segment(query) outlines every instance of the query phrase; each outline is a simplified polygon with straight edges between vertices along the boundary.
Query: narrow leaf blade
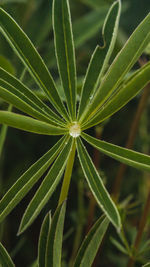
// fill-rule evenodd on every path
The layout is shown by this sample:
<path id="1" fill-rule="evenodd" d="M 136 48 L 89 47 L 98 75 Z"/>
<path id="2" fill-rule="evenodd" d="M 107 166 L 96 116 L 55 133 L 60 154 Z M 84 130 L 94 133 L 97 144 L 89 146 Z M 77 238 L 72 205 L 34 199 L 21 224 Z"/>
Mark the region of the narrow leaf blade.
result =
<path id="1" fill-rule="evenodd" d="M 42 224 L 39 238 L 38 247 L 38 267 L 41 267 L 46 266 L 45 263 L 47 243 L 47 241 L 49 234 L 51 223 L 51 215 L 49 212 L 45 217 Z"/>
<path id="2" fill-rule="evenodd" d="M 55 267 L 53 266 L 61 267 L 61 261 L 62 249 L 63 231 L 65 215 L 66 207 L 66 201 L 65 201 L 57 208 L 53 217 L 52 220 L 51 226 L 47 240 L 46 257 L 46 262 L 45 266 L 47 267 L 50 266 Z"/>
<path id="3" fill-rule="evenodd" d="M 0 66 L 0 78 L 8 83 L 13 87 L 15 88 L 21 93 L 29 99 L 30 99 L 30 103 L 32 106 L 33 107 L 44 114 L 49 116 L 52 119 L 59 122 L 63 120 L 55 114 L 50 108 L 39 99 L 33 91 L 32 91 L 26 86 L 18 79 L 14 76 L 9 73 L 2 68 Z"/>
<path id="4" fill-rule="evenodd" d="M 11 112 L 5 111 L 0 111 L 0 124 L 4 124 L 14 128 L 20 129 L 26 131 L 35 133 L 39 134 L 50 135 L 61 135 L 67 133 L 68 131 L 67 129 L 55 126 L 52 125 L 29 117 Z"/>
<path id="5" fill-rule="evenodd" d="M 90 102 L 92 98 L 96 88 L 99 83 L 106 68 L 112 52 L 115 44 L 117 34 L 120 15 L 120 1 L 116 1 L 111 7 L 109 11 L 105 20 L 102 32 L 104 45 L 102 46 L 104 47 L 97 46 L 92 56 L 87 72 L 83 86 L 82 91 L 81 101 L 80 103 L 78 117 L 79 119 L 81 116 L 81 121 L 84 110 Z"/>
<path id="6" fill-rule="evenodd" d="M 83 129 L 96 125 L 108 118 L 119 110 L 125 105 L 134 97 L 139 93 L 139 91 L 143 89 L 150 81 L 150 63 L 147 63 L 146 65 L 139 70 L 134 73 L 131 77 L 118 88 L 116 93 L 108 101 L 96 114 L 87 124 L 83 125 Z"/>
<path id="7" fill-rule="evenodd" d="M 6 267 L 15 267 L 14 263 L 13 262 L 8 253 L 2 244 L 0 242 L 0 265 Z"/>
<path id="8" fill-rule="evenodd" d="M 128 165 L 144 171 L 150 171 L 150 156 L 128 149 L 120 147 L 116 145 L 111 144 L 107 142 L 99 140 L 88 135 L 84 133 L 82 133 L 82 137 L 89 143 L 103 153 L 119 161 Z"/>
<path id="9" fill-rule="evenodd" d="M 5 101 L 10 104 L 11 104 L 18 109 L 22 111 L 35 118 L 45 122 L 48 123 L 49 123 L 55 126 L 58 126 L 58 124 L 56 123 L 47 116 L 46 116 L 39 110 L 33 105 L 32 101 L 25 96 L 17 90 L 9 84 L 6 82 L 0 79 L 0 97 Z M 61 124 L 60 125 L 61 127 Z"/>
<path id="10" fill-rule="evenodd" d="M 76 114 L 76 74 L 75 59 L 74 44 L 72 30 L 71 18 L 70 13 L 69 4 L 68 0 L 54 0 L 53 3 L 53 25 L 54 29 L 55 45 L 57 60 L 60 75 L 64 90 L 67 102 L 68 108 L 73 120 L 75 120 Z"/>
<path id="11" fill-rule="evenodd" d="M 150 15 L 149 13 L 146 17 L 140 24 L 133 33 L 122 49 L 114 60 L 107 73 L 106 74 L 104 79 L 93 99 L 90 106 L 86 110 L 84 114 L 84 121 L 86 122 L 95 115 L 98 110 L 113 92 L 120 84 L 122 81 L 125 75 L 132 67 L 138 59 L 150 41 L 150 33 L 149 29 L 150 21 Z"/>
<path id="12" fill-rule="evenodd" d="M 5 218 L 16 206 L 24 197 L 30 190 L 33 186 L 40 178 L 48 168 L 50 165 L 55 159 L 61 150 L 64 146 L 67 139 L 63 137 L 53 146 L 53 147 L 38 160 L 23 174 L 9 190 L 0 201 L 0 222 L 4 220 Z"/>
<path id="13" fill-rule="evenodd" d="M 33 45 L 30 40 L 22 30 L 19 26 L 9 14 L 1 8 L 0 9 L 0 29 L 8 41 L 20 58 L 34 79 L 37 83 L 44 91 L 48 98 L 57 110 L 59 110 L 62 115 L 68 120 L 68 116 L 58 93 L 54 82 L 51 75 L 48 70 L 42 59 Z"/>
<path id="14" fill-rule="evenodd" d="M 19 229 L 19 234 L 23 232 L 27 227 L 29 227 L 38 215 L 44 206 L 47 202 L 54 191 L 60 180 L 62 176 L 64 169 L 66 165 L 69 154 L 72 147 L 72 139 L 70 138 L 66 145 L 58 157 L 53 165 L 50 169 L 47 175 L 31 201 L 28 206 L 23 216 Z"/>
<path id="15" fill-rule="evenodd" d="M 6 138 L 8 127 L 6 125 L 2 125 L 0 132 L 0 158 L 3 150 L 4 144 Z M 10 113 L 12 109 L 12 105 L 9 105 L 8 110 Z"/>
<path id="16" fill-rule="evenodd" d="M 85 238 L 80 248 L 76 258 L 75 260 L 74 267 L 78 267 L 91 266 L 93 262 L 99 247 L 105 234 L 109 224 L 109 220 L 103 216 L 99 218 L 89 232 Z"/>
<path id="17" fill-rule="evenodd" d="M 121 224 L 121 220 L 117 209 L 115 205 L 111 199 L 106 189 L 105 188 L 103 183 L 94 165 L 85 148 L 80 139 L 77 139 L 77 147 L 79 159 L 84 173 L 89 186 L 97 202 L 103 211 L 115 227 L 119 228 L 120 230 Z"/>

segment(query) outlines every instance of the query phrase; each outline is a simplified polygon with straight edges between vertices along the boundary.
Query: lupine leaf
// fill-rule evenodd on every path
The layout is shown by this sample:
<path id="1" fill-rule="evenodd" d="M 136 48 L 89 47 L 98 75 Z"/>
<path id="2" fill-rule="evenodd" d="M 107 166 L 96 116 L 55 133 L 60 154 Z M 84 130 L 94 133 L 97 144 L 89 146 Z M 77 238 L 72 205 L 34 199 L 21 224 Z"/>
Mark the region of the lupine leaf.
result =
<path id="1" fill-rule="evenodd" d="M 120 217 L 118 211 L 116 207 L 104 186 L 104 185 L 92 161 L 87 152 L 87 151 L 79 138 L 77 138 L 77 147 L 79 159 L 85 176 L 89 186 L 97 202 L 103 211 L 107 216 L 114 226 L 120 229 L 121 225 L 121 222 Z"/>
<path id="2" fill-rule="evenodd" d="M 14 263 L 13 262 L 8 253 L 2 244 L 0 242 L 0 266 L 5 267 L 15 267 Z"/>
<path id="3" fill-rule="evenodd" d="M 105 20 L 102 32 L 103 38 L 103 43 L 104 43 L 102 47 L 98 46 L 96 48 L 92 56 L 87 72 L 84 82 L 82 90 L 81 102 L 80 102 L 78 118 L 82 117 L 83 112 L 88 103 L 90 104 L 89 98 L 90 100 L 93 96 L 94 92 L 107 66 L 110 57 L 114 47 L 117 35 L 119 21 L 120 15 L 120 1 L 116 1 L 111 7 L 109 11 Z"/>
<path id="4" fill-rule="evenodd" d="M 65 215 L 66 207 L 66 202 L 63 202 L 56 210 L 54 215 L 52 219 L 52 221 L 49 233 L 47 240 L 46 257 L 45 263 L 45 267 L 49 267 L 49 266 L 53 267 L 58 266 L 56 267 L 61 267 L 61 263 L 62 247 L 63 231 Z"/>
<path id="5" fill-rule="evenodd" d="M 30 190 L 34 185 L 40 178 L 48 168 L 53 161 L 54 161 L 58 154 L 64 146 L 67 139 L 63 137 L 62 139 L 61 139 L 46 153 L 37 161 L 25 172 L 9 190 L 0 201 L 0 222 L 4 220 L 5 218 L 14 208 L 24 197 Z"/>
<path id="6" fill-rule="evenodd" d="M 125 75 L 132 67 L 138 59 L 150 41 L 150 33 L 149 29 L 150 21 L 150 15 L 149 13 L 146 17 L 139 25 L 133 33 L 122 49 L 114 60 L 107 73 L 106 74 L 104 79 L 100 86 L 97 90 L 97 92 L 92 100 L 90 105 L 86 109 L 84 113 L 84 117 L 82 118 L 82 122 L 85 121 L 89 121 L 89 119 L 95 115 L 97 111 L 103 104 L 113 92 L 120 84 Z"/>
<path id="7" fill-rule="evenodd" d="M 43 181 L 40 187 L 29 204 L 25 212 L 20 225 L 19 230 L 19 234 L 23 232 L 34 220 L 38 215 L 44 206 L 47 202 L 54 191 L 60 180 L 67 162 L 68 157 L 72 146 L 72 139 L 71 137 L 65 147 L 57 158 L 47 175 Z"/>
<path id="8" fill-rule="evenodd" d="M 5 140 L 7 132 L 8 127 L 6 125 L 2 125 L 0 132 L 0 158 L 2 153 L 2 152 Z M 9 105 L 8 109 L 9 113 L 12 109 L 12 105 Z"/>
<path id="9" fill-rule="evenodd" d="M 128 149 L 114 145 L 104 141 L 99 140 L 88 135 L 84 133 L 82 133 L 82 137 L 89 143 L 97 149 L 103 153 L 119 161 L 128 165 L 144 171 L 150 171 L 150 156 Z"/>
<path id="10" fill-rule="evenodd" d="M 128 252 L 124 246 L 119 242 L 115 239 L 111 237 L 111 241 L 116 248 L 123 253 L 127 255 L 128 255 Z"/>
<path id="11" fill-rule="evenodd" d="M 68 0 L 54 0 L 53 3 L 53 22 L 55 41 L 56 54 L 59 71 L 65 94 L 69 111 L 73 120 L 75 120 L 76 108 L 76 76 L 75 57 L 74 46 L 71 21 L 70 12 Z"/>
<path id="12" fill-rule="evenodd" d="M 0 68 L 0 78 L 4 80 L 19 91 L 20 93 L 24 94 L 27 98 L 31 100 L 30 103 L 33 107 L 44 114 L 49 116 L 52 119 L 56 121 L 61 121 L 63 120 L 59 117 L 45 104 L 36 96 L 36 94 L 27 87 L 19 80 L 17 78 L 10 74 L 6 71 L 4 69 Z"/>
<path id="13" fill-rule="evenodd" d="M 150 81 L 150 62 L 145 65 L 139 70 L 134 73 L 129 79 L 118 88 L 116 93 L 108 101 L 96 114 L 87 124 L 83 125 L 83 129 L 85 129 L 94 125 L 98 124 L 108 118 L 113 114 L 123 107 L 125 105 L 134 97 L 135 97 L 138 92 L 145 87 L 145 85 L 149 83 Z"/>
<path id="14" fill-rule="evenodd" d="M 3 68 L 10 73 L 14 75 L 15 74 L 15 70 L 9 60 L 4 57 L 1 55 L 0 56 L 0 69 L 2 67 Z"/>
<path id="15" fill-rule="evenodd" d="M 22 130 L 39 134 L 50 135 L 60 135 L 64 134 L 68 132 L 68 130 L 64 128 L 57 127 L 47 123 L 22 115 L 11 112 L 5 111 L 0 111 L 0 124 L 5 124 L 12 127 L 17 128 Z"/>
<path id="16" fill-rule="evenodd" d="M 150 262 L 147 263 L 141 266 L 144 267 L 150 267 Z"/>
<path id="17" fill-rule="evenodd" d="M 37 119 L 45 122 L 55 126 L 60 126 L 61 128 L 61 124 L 57 123 L 53 120 L 52 120 L 42 112 L 35 107 L 34 109 L 31 101 L 26 96 L 6 82 L 0 79 L 0 97 L 5 101 L 10 104 L 11 104 L 18 109 Z"/>
<path id="18" fill-rule="evenodd" d="M 0 29 L 8 41 L 22 61 L 39 86 L 43 89 L 46 94 L 48 98 L 57 110 L 59 110 L 62 115 L 68 120 L 68 116 L 65 107 L 64 107 L 56 88 L 55 84 L 47 68 L 42 59 L 33 45 L 29 39 L 19 26 L 10 15 L 1 8 L 0 9 Z"/>
<path id="19" fill-rule="evenodd" d="M 96 254 L 104 236 L 109 224 L 109 222 L 107 218 L 103 218 L 105 217 L 103 216 L 99 218 L 89 232 L 83 242 L 80 248 L 77 256 L 75 260 L 74 267 L 79 267 L 92 266 L 92 264 L 96 255 Z"/>
<path id="20" fill-rule="evenodd" d="M 42 224 L 39 238 L 38 249 L 38 267 L 44 267 L 42 266 L 46 267 L 45 262 L 46 257 L 45 257 L 46 255 L 47 241 L 51 225 L 51 214 L 49 213 L 48 212 L 44 219 Z"/>

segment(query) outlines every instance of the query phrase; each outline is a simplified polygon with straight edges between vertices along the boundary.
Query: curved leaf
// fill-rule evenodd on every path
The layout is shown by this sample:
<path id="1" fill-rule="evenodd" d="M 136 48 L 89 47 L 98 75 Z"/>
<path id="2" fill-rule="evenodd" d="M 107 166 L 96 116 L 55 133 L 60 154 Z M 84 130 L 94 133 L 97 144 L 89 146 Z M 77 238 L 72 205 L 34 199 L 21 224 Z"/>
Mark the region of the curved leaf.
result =
<path id="1" fill-rule="evenodd" d="M 142 89 L 150 82 L 150 63 L 149 63 L 145 65 L 141 69 L 135 72 L 129 79 L 118 88 L 116 92 L 96 114 L 91 120 L 89 120 L 87 124 L 83 125 L 83 129 L 93 126 L 103 121 L 108 118 L 120 109 L 125 105 Z"/>
<path id="2" fill-rule="evenodd" d="M 66 207 L 66 201 L 59 206 L 58 206 L 52 219 L 52 221 L 49 233 L 47 239 L 46 256 L 45 263 L 45 267 L 49 267 L 49 266 L 53 267 L 58 266 L 56 267 L 61 267 L 61 261 L 62 249 L 63 231 L 65 215 Z"/>
<path id="3" fill-rule="evenodd" d="M 54 82 L 47 68 L 42 59 L 33 45 L 30 40 L 22 30 L 19 26 L 8 13 L 1 8 L 0 9 L 0 29 L 10 44 L 18 55 L 37 83 L 44 91 L 54 107 L 63 115 L 65 119 L 69 120 L 66 110 L 62 102 L 58 93 Z"/>
<path id="4" fill-rule="evenodd" d="M 56 54 L 59 71 L 65 94 L 69 111 L 73 120 L 75 120 L 76 116 L 76 74 L 75 59 L 74 44 L 73 39 L 72 28 L 70 12 L 68 0 L 54 0 L 53 3 L 53 22 L 54 32 L 55 42 Z"/>
<path id="5" fill-rule="evenodd" d="M 4 220 L 5 218 L 14 208 L 24 197 L 30 190 L 34 185 L 40 178 L 48 168 L 53 161 L 54 161 L 58 154 L 64 146 L 67 139 L 63 137 L 46 153 L 28 169 L 17 181 L 9 190 L 0 201 L 0 222 Z"/>
<path id="6" fill-rule="evenodd" d="M 109 223 L 108 219 L 103 216 L 99 218 L 91 229 L 88 234 L 85 238 L 80 248 L 76 258 L 73 266 L 76 267 L 83 267 L 88 266 L 88 267 L 92 266 L 92 264 L 96 255 L 103 238 L 108 227 Z"/>
<path id="7" fill-rule="evenodd" d="M 0 132 L 0 158 L 3 150 L 3 149 L 6 136 L 8 127 L 6 125 L 2 125 Z M 8 110 L 9 111 L 13 110 L 12 109 L 12 105 L 9 105 Z"/>
<path id="8" fill-rule="evenodd" d="M 150 156 L 128 149 L 120 147 L 116 145 L 111 144 L 107 142 L 99 140 L 88 135 L 84 133 L 82 133 L 82 137 L 89 143 L 97 149 L 103 153 L 119 161 L 128 165 L 139 169 L 145 171 L 150 171 Z"/>
<path id="9" fill-rule="evenodd" d="M 116 1 L 110 8 L 106 18 L 104 24 L 102 31 L 103 40 L 104 44 L 103 47 L 97 46 L 93 54 L 87 71 L 82 90 L 81 102 L 80 103 L 79 109 L 78 118 L 82 120 L 82 115 L 84 115 L 84 110 L 90 102 L 89 99 L 91 100 L 95 91 L 95 90 L 103 75 L 106 68 L 115 44 L 117 34 L 120 15 L 120 8 L 121 10 L 120 4 L 121 6 L 120 1 Z"/>
<path id="10" fill-rule="evenodd" d="M 40 212 L 49 199 L 52 194 L 53 193 L 61 178 L 68 159 L 68 157 L 72 147 L 72 138 L 70 138 L 65 147 L 57 158 L 47 175 L 43 181 L 40 187 L 29 204 L 23 216 L 19 229 L 19 234 L 23 232 L 26 228 L 30 226 L 32 222 L 33 222 Z"/>
<path id="11" fill-rule="evenodd" d="M 8 253 L 2 244 L 0 242 L 0 266 L 9 267 L 15 267 L 14 263 L 13 262 Z"/>
<path id="12" fill-rule="evenodd" d="M 67 129 L 54 126 L 44 122 L 22 115 L 6 111 L 0 111 L 0 124 L 5 124 L 12 127 L 26 131 L 35 133 L 39 134 L 50 135 L 61 135 L 67 133 L 68 131 Z"/>
<path id="13" fill-rule="evenodd" d="M 15 70 L 9 60 L 4 57 L 5 56 L 0 55 L 0 69 L 2 67 L 3 68 L 7 71 L 12 74 L 15 74 Z"/>
<path id="14" fill-rule="evenodd" d="M 45 266 L 43 267 L 47 266 L 45 264 L 47 243 L 47 241 L 50 229 L 51 223 L 51 215 L 49 212 L 45 217 L 42 224 L 39 238 L 38 247 L 38 267 L 42 267 Z"/>
<path id="15" fill-rule="evenodd" d="M 84 117 L 81 122 L 86 122 L 95 115 L 98 110 L 104 103 L 117 87 L 119 86 L 123 79 L 125 75 L 132 67 L 138 59 L 144 50 L 147 45 L 150 41 L 150 32 L 149 28 L 150 22 L 150 15 L 149 13 L 146 17 L 139 25 L 133 33 L 122 49 L 114 60 L 107 73 L 106 74 L 104 79 L 102 83 L 98 89 L 97 92 L 91 102 L 91 105 L 85 110 Z"/>
<path id="16" fill-rule="evenodd" d="M 47 115 L 53 120 L 60 122 L 62 121 L 63 123 L 63 120 L 58 116 L 45 104 L 40 100 L 34 92 L 27 87 L 19 80 L 17 78 L 10 74 L 6 71 L 4 69 L 0 68 L 0 78 L 8 83 L 21 93 L 27 97 L 29 100 L 30 98 L 30 105 L 34 108 L 46 115 Z"/>
<path id="17" fill-rule="evenodd" d="M 104 186 L 104 185 L 93 163 L 81 141 L 78 137 L 77 140 L 77 147 L 79 159 L 85 176 L 89 186 L 97 202 L 103 211 L 107 216 L 114 226 L 118 228 L 119 230 L 121 227 L 121 222 L 120 217 L 118 211 L 116 207 Z"/>
<path id="18" fill-rule="evenodd" d="M 55 122 L 48 117 L 50 116 L 47 116 L 40 111 L 35 107 L 36 108 L 31 107 L 33 106 L 31 101 L 25 96 L 9 84 L 6 82 L 0 79 L 0 97 L 5 101 L 10 104 L 11 104 L 18 109 L 30 115 L 35 118 L 55 126 L 61 126 L 61 123 L 60 125 Z"/>

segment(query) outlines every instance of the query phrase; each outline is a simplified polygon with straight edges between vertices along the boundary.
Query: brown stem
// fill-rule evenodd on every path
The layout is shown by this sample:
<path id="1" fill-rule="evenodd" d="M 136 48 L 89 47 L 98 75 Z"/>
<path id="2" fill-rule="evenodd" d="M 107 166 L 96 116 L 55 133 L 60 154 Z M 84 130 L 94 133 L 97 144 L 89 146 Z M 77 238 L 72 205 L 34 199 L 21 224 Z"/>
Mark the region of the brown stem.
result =
<path id="1" fill-rule="evenodd" d="M 126 145 L 126 148 L 131 149 L 133 146 L 134 142 L 137 132 L 140 120 L 147 103 L 149 94 L 150 92 L 150 84 L 148 84 L 145 88 L 143 93 L 140 99 L 136 113 L 134 117 L 133 122 L 131 126 L 131 128 Z M 113 190 L 112 190 L 114 198 L 116 201 L 118 200 L 120 191 L 121 185 L 125 171 L 126 171 L 127 166 L 123 164 L 120 164 L 120 166 L 114 183 Z"/>
<path id="2" fill-rule="evenodd" d="M 133 246 L 133 251 L 135 252 L 135 256 L 137 252 L 141 241 L 145 226 L 146 226 L 147 219 L 150 211 L 150 189 L 149 187 L 149 191 L 145 206 L 143 212 L 139 225 L 139 226 L 136 238 Z M 135 262 L 135 258 L 134 255 L 131 259 L 130 257 L 127 267 L 133 267 Z"/>

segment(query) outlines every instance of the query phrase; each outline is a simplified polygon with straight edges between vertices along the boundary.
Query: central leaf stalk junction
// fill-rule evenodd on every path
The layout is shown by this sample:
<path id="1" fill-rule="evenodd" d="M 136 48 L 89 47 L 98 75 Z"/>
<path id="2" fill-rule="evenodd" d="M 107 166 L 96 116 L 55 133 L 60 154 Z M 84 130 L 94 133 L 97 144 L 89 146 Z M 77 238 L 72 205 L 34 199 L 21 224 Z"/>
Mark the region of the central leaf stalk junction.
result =
<path id="1" fill-rule="evenodd" d="M 72 137 L 76 138 L 76 137 L 80 136 L 81 132 L 80 124 L 78 122 L 74 122 L 70 125 L 69 129 L 69 133 Z"/>

